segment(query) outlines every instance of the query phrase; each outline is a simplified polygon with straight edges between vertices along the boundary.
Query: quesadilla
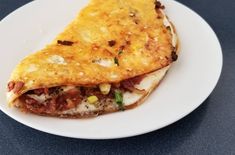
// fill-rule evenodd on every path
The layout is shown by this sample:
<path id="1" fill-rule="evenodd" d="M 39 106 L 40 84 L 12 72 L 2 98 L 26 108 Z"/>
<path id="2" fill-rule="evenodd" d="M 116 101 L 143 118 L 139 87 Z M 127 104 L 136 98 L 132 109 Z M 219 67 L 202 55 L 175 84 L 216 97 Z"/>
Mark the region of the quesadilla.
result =
<path id="1" fill-rule="evenodd" d="M 131 109 L 142 103 L 159 84 L 167 72 L 173 62 L 177 60 L 178 56 L 178 43 L 176 33 L 173 25 L 168 19 L 164 12 L 164 7 L 158 0 L 105 0 L 91 0 L 87 7 L 81 10 L 77 17 L 55 39 L 43 49 L 28 56 L 18 64 L 12 73 L 8 85 L 7 99 L 9 104 L 20 109 L 24 112 L 28 112 L 40 115 L 71 118 L 79 118 L 95 116 L 107 113 Z"/>

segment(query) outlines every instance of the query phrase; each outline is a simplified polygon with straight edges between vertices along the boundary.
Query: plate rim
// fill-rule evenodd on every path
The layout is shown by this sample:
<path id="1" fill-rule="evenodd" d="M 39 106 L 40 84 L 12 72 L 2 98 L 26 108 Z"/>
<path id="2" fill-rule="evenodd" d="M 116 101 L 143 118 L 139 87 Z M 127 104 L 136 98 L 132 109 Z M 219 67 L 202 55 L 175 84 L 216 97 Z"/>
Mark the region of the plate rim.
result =
<path id="1" fill-rule="evenodd" d="M 101 136 L 94 137 L 80 136 L 82 135 L 76 136 L 71 136 L 71 135 L 59 132 L 56 132 L 52 130 L 47 130 L 42 127 L 37 127 L 33 126 L 28 122 L 23 120 L 23 119 L 15 117 L 9 111 L 5 111 L 0 105 L 0 110 L 5 114 L 14 120 L 31 128 L 38 131 L 46 133 L 63 137 L 66 137 L 78 139 L 102 140 L 113 139 L 119 139 L 141 135 L 159 130 L 179 121 L 194 111 L 200 106 L 204 103 L 204 102 L 211 94 L 215 89 L 221 77 L 222 72 L 223 68 L 223 62 L 224 64 L 223 56 L 222 47 L 218 37 L 216 33 L 207 21 L 196 12 L 184 4 L 180 2 L 173 0 L 160 0 L 163 1 L 169 1 L 172 3 L 174 3 L 182 6 L 189 11 L 195 15 L 199 18 L 200 18 L 200 21 L 204 23 L 210 30 L 217 42 L 219 49 L 218 48 L 220 58 L 218 67 L 219 72 L 213 85 L 213 87 L 211 86 L 210 90 L 204 99 L 198 104 L 192 107 L 186 112 L 181 114 L 179 117 L 172 120 L 167 121 L 159 127 L 157 128 L 149 128 L 149 130 L 144 131 L 130 135 L 130 134 L 124 135 L 126 134 L 118 135 L 114 135 L 111 137 L 99 137 Z M 29 6 L 33 3 L 34 3 L 40 0 L 35 0 L 30 2 L 29 2 L 22 6 L 16 9 L 6 16 L 1 20 L 0 21 L 0 25 L 17 11 Z"/>

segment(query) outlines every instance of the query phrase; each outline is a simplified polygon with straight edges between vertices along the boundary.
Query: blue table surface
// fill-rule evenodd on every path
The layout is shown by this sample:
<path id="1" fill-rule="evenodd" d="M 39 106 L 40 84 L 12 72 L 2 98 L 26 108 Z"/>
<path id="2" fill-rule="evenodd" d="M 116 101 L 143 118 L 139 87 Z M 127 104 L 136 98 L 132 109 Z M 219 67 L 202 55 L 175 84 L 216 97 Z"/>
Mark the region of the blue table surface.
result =
<path id="1" fill-rule="evenodd" d="M 123 139 L 111 140 L 85 140 L 65 138 L 48 134 L 32 129 L 21 124 L 8 117 L 5 113 L 0 112 L 0 155 L 20 154 L 27 155 L 60 154 L 64 155 L 81 154 L 129 154 L 172 154 L 187 155 L 191 154 L 200 155 L 206 154 L 217 155 L 226 155 L 235 154 L 235 46 L 235 0 L 180 0 L 178 1 L 188 6 L 202 16 L 212 27 L 218 36 L 222 46 L 224 58 L 224 63 L 222 75 L 216 88 L 210 96 L 201 106 L 188 116 L 173 124 L 160 130 L 140 136 Z M 0 0 L 0 19 L 4 18 L 5 16 L 19 7 L 31 1 L 32 0 Z"/>

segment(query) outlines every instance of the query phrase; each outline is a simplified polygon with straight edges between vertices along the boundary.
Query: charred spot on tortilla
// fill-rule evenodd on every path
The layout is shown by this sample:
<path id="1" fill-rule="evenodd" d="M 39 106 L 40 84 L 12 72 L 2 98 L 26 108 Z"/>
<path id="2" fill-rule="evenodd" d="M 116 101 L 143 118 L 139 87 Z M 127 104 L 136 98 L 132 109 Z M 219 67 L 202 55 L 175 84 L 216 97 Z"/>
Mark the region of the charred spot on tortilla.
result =
<path id="1" fill-rule="evenodd" d="M 12 91 L 13 90 L 15 86 L 15 82 L 14 81 L 10 81 L 8 84 L 8 92 Z"/>
<path id="2" fill-rule="evenodd" d="M 172 48 L 175 50 L 173 50 L 171 55 L 172 61 L 177 61 L 178 57 L 177 53 L 176 48 Z"/>
<path id="3" fill-rule="evenodd" d="M 116 42 L 115 40 L 111 40 L 109 41 L 108 42 L 109 46 L 111 47 L 115 46 Z"/>
<path id="4" fill-rule="evenodd" d="M 49 44 L 39 51 L 30 55 L 21 61 L 13 71 L 7 86 L 7 97 L 8 103 L 26 112 L 30 112 L 38 115 L 59 117 L 78 118 L 94 117 L 103 114 L 132 109 L 141 104 L 160 83 L 165 76 L 172 63 L 178 59 L 178 44 L 177 35 L 173 25 L 163 11 L 165 7 L 158 0 L 111 0 L 107 1 L 99 0 L 91 0 L 88 6 L 81 10 L 78 16 Z M 78 42 L 80 46 L 76 46 Z"/>
<path id="5" fill-rule="evenodd" d="M 161 4 L 162 3 L 158 0 L 155 0 L 155 8 L 156 10 L 161 9 L 165 9 L 165 6 Z"/>
<path id="6" fill-rule="evenodd" d="M 71 41 L 65 41 L 67 40 L 61 41 L 63 40 L 58 40 L 57 43 L 61 45 L 70 46 L 71 46 L 75 43 Z"/>

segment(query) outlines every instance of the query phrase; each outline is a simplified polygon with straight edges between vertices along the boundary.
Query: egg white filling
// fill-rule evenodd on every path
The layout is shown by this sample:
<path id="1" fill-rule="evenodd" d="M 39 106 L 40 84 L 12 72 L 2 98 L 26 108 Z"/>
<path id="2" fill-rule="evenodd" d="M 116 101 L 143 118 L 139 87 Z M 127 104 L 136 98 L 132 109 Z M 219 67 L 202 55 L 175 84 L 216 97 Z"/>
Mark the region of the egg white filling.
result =
<path id="1" fill-rule="evenodd" d="M 164 11 L 162 9 L 161 11 L 164 16 L 163 21 L 163 23 L 165 27 L 169 27 L 171 32 L 172 38 L 172 43 L 173 47 L 176 47 L 178 42 L 177 35 L 175 32 L 173 25 L 171 23 L 167 17 Z"/>

